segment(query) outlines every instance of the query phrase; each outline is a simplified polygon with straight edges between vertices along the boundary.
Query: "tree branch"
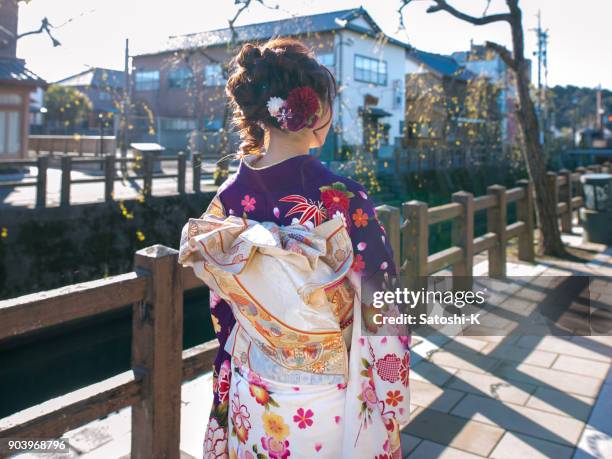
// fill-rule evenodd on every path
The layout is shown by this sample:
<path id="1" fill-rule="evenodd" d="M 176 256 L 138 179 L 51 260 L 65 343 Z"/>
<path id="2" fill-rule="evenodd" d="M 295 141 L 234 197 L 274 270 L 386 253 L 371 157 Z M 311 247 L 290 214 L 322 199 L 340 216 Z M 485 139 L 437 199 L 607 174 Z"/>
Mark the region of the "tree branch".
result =
<path id="1" fill-rule="evenodd" d="M 235 43 L 237 39 L 237 33 L 234 25 L 236 21 L 245 9 L 246 10 L 251 4 L 252 0 L 235 0 L 234 4 L 241 5 L 236 12 L 233 18 L 229 19 L 228 21 L 232 36 L 231 39 L 231 44 Z M 264 0 L 255 0 L 263 6 L 270 9 L 279 9 L 278 4 L 273 6 L 268 5 Z"/>
<path id="2" fill-rule="evenodd" d="M 41 22 L 41 25 L 39 29 L 23 33 L 17 36 L 15 39 L 16 40 L 29 35 L 37 34 L 46 32 L 52 41 L 54 47 L 60 46 L 62 44 L 58 40 L 53 37 L 50 30 L 51 25 L 46 17 L 44 17 Z"/>
<path id="3" fill-rule="evenodd" d="M 503 21 L 510 22 L 511 18 L 510 14 L 496 14 L 487 16 L 477 17 L 466 14 L 449 5 L 446 0 L 433 0 L 435 5 L 430 6 L 427 10 L 428 13 L 432 13 L 440 11 L 445 11 L 454 16 L 460 19 L 475 25 L 483 25 Z"/>

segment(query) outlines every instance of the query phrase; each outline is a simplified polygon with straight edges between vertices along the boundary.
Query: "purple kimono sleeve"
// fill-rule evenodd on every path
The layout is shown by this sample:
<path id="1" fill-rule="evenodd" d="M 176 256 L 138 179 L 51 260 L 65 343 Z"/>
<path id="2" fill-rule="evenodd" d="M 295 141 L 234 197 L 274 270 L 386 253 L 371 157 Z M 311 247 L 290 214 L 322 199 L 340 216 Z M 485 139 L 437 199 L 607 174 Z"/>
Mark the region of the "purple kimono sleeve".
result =
<path id="1" fill-rule="evenodd" d="M 397 269 L 394 262 L 392 249 L 386 236 L 384 228 L 378 219 L 373 203 L 360 185 L 355 190 L 350 201 L 349 214 L 350 219 L 349 232 L 353 244 L 354 254 L 353 270 L 361 276 L 361 300 L 364 319 L 363 323 L 370 331 L 375 332 L 375 327 L 372 321 L 372 315 L 380 311 L 373 306 L 375 292 L 380 292 L 388 290 L 394 290 L 398 285 Z"/>

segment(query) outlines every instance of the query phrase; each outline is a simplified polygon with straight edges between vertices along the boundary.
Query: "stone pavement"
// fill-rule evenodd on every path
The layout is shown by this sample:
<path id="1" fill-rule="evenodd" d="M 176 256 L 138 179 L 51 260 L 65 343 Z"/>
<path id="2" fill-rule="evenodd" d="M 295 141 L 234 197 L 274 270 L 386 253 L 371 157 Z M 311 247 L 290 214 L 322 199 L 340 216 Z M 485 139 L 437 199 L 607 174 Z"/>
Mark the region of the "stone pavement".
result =
<path id="1" fill-rule="evenodd" d="M 498 459 L 533 458 L 578 459 L 612 457 L 612 336 L 577 336 L 570 338 L 555 336 L 462 336 L 451 338 L 437 336 L 429 339 L 415 338 L 412 349 L 411 372 L 411 421 L 402 432 L 404 456 L 416 459 L 472 459 L 485 457 Z M 130 449 L 130 407 L 65 434 L 72 448 L 70 457 L 93 459 L 128 458 Z M 580 273 L 598 276 L 601 282 L 592 284 L 591 299 L 612 306 L 612 296 L 609 292 L 612 273 L 612 248 L 591 245 L 589 249 L 600 253 L 587 264 L 548 259 L 536 265 L 509 264 L 508 275 L 566 275 Z M 202 458 L 202 440 L 211 403 L 211 383 L 209 373 L 183 385 L 182 396 L 181 449 L 184 458 Z M 576 246 L 581 244 L 580 236 L 568 236 L 565 243 Z M 475 273 L 482 275 L 487 271 L 486 261 L 475 266 Z M 518 293 L 529 295 L 529 286 L 524 286 Z M 43 457 L 23 454 L 19 458 Z"/>

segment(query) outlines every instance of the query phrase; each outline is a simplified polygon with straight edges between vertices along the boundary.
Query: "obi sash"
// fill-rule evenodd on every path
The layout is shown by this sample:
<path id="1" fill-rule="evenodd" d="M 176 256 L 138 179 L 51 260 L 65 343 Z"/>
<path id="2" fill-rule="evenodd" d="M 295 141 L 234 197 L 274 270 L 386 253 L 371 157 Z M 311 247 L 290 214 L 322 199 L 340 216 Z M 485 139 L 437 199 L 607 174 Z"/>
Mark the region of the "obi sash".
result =
<path id="1" fill-rule="evenodd" d="M 342 330 L 348 318 L 352 317 L 354 294 L 347 277 L 353 261 L 353 252 L 351 240 L 341 219 L 330 219 L 311 230 L 302 225 L 280 226 L 272 222 L 259 222 L 235 216 L 225 218 L 206 213 L 197 219 L 191 217 L 183 230 L 178 262 L 185 266 L 192 266 L 196 275 L 230 304 L 237 322 L 225 347 L 239 363 L 248 366 L 252 346 L 285 371 L 295 370 L 320 375 L 341 375 L 348 378 L 348 353 Z"/>

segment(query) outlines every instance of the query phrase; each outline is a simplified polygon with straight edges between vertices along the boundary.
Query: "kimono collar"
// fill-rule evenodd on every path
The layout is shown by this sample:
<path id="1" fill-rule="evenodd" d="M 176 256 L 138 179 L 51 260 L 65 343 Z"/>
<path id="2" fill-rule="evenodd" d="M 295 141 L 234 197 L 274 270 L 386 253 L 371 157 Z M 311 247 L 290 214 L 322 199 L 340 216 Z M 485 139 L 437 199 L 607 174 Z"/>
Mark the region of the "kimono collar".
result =
<path id="1" fill-rule="evenodd" d="M 305 182 L 305 178 L 309 169 L 316 164 L 316 158 L 308 154 L 304 154 L 288 158 L 268 166 L 261 167 L 249 166 L 250 157 L 241 160 L 237 173 L 237 177 L 249 184 L 249 187 L 255 187 L 262 190 L 275 189 L 286 186 L 295 186 L 301 180 Z"/>

